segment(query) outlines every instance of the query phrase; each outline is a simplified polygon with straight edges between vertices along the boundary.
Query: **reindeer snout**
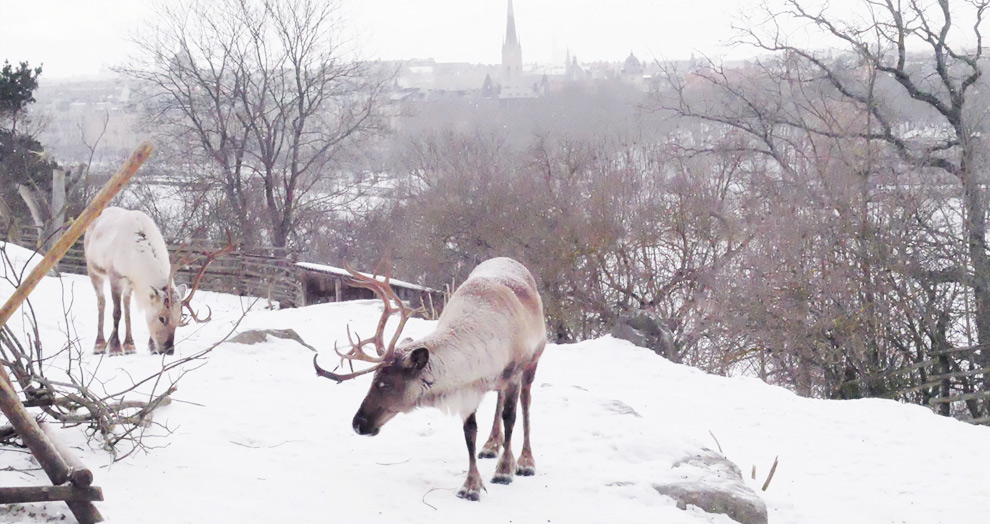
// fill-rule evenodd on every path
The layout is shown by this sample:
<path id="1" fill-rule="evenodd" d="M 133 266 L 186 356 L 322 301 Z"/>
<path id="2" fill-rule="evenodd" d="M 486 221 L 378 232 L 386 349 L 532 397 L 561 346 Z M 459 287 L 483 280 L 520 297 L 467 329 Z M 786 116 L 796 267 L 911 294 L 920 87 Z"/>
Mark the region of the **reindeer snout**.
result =
<path id="1" fill-rule="evenodd" d="M 354 417 L 352 426 L 357 434 L 361 435 L 374 436 L 378 434 L 379 428 L 373 426 L 370 420 L 362 413 L 358 412 Z"/>

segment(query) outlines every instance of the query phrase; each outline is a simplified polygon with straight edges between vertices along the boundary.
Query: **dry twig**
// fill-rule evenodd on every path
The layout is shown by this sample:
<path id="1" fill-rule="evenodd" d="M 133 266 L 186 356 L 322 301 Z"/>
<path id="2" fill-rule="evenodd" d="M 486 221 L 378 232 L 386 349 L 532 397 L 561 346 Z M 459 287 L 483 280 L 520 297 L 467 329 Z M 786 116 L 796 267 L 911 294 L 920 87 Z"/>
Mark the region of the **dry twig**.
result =
<path id="1" fill-rule="evenodd" d="M 775 459 L 767 477 L 762 487 L 762 491 L 766 491 L 773 477 L 778 464 L 779 455 Z"/>

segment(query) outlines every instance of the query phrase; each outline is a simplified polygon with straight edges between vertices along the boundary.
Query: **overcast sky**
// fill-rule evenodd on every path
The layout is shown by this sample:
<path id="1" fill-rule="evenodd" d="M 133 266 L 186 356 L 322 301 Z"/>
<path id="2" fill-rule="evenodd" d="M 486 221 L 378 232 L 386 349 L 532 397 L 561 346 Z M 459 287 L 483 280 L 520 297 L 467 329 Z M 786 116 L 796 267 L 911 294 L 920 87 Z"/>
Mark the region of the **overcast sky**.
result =
<path id="1" fill-rule="evenodd" d="M 639 58 L 687 58 L 694 51 L 719 52 L 719 43 L 729 32 L 731 14 L 749 0 L 514 0 L 516 27 L 523 49 L 524 63 L 562 62 L 568 49 L 582 60 L 624 60 L 632 50 Z M 345 12 L 356 28 L 369 37 L 368 51 L 385 58 L 435 58 L 439 61 L 462 61 L 497 64 L 501 59 L 501 45 L 505 30 L 507 0 L 355 0 L 346 2 Z"/>
<path id="2" fill-rule="evenodd" d="M 732 18 L 748 0 L 514 0 L 516 22 L 526 63 L 562 62 L 568 48 L 582 60 L 623 60 L 632 51 L 640 58 L 686 59 L 693 53 L 724 54 L 727 50 L 719 45 L 728 35 Z M 33 65 L 44 63 L 44 77 L 54 78 L 97 73 L 127 57 L 130 31 L 139 30 L 153 0 L 0 0 L 0 60 L 28 61 Z M 366 58 L 398 59 L 421 58 L 491 64 L 500 62 L 500 49 L 505 30 L 507 0 L 340 0 L 347 25 L 359 38 Z"/>
<path id="3" fill-rule="evenodd" d="M 730 26 L 743 23 L 746 15 L 754 16 L 752 23 L 760 25 L 766 21 L 754 7 L 765 0 L 514 0 L 516 25 L 523 49 L 523 63 L 562 63 L 568 49 L 582 61 L 622 61 L 632 51 L 642 60 L 689 58 L 692 53 L 727 58 L 750 56 L 752 49 L 724 45 L 734 34 Z M 0 0 L 0 60 L 28 61 L 33 65 L 44 63 L 44 77 L 57 78 L 98 73 L 125 60 L 131 47 L 128 40 L 135 31 L 140 31 L 153 3 L 164 0 Z M 362 58 L 396 59 L 431 58 L 444 62 L 499 63 L 505 28 L 507 0 L 338 0 L 346 27 L 361 45 Z M 808 0 L 809 4 L 828 3 L 831 13 L 845 13 L 854 21 L 863 22 L 864 0 Z M 954 18 L 958 28 L 971 34 L 972 21 L 966 18 L 965 2 L 953 2 Z M 792 26 L 788 37 L 801 39 L 801 29 Z"/>

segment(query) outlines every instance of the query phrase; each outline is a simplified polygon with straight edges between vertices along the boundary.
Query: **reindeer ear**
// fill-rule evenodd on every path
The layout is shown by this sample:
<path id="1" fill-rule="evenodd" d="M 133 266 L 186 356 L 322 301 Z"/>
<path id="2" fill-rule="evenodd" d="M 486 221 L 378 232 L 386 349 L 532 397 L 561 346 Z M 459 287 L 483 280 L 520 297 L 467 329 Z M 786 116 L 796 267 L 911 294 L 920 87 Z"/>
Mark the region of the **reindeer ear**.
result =
<path id="1" fill-rule="evenodd" d="M 161 296 L 158 289 L 153 286 L 151 286 L 151 291 L 149 295 L 152 300 L 156 298 L 160 298 Z"/>
<path id="2" fill-rule="evenodd" d="M 176 290 L 177 296 L 180 300 L 184 300 L 186 297 L 187 287 L 185 284 L 181 284 Z"/>
<path id="3" fill-rule="evenodd" d="M 429 350 L 425 347 L 421 347 L 415 349 L 407 354 L 403 361 L 403 366 L 410 370 L 422 370 L 428 362 L 429 358 Z"/>

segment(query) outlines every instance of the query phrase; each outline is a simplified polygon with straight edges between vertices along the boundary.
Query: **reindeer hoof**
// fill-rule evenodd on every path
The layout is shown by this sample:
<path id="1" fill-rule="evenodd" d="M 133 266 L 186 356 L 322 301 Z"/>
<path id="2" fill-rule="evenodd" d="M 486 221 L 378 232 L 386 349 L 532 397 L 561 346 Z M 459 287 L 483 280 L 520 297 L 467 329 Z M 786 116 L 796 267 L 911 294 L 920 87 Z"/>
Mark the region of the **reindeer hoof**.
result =
<path id="1" fill-rule="evenodd" d="M 128 355 L 136 353 L 136 349 L 133 343 L 129 344 L 125 343 L 123 346 L 123 350 L 124 354 Z"/>
<path id="2" fill-rule="evenodd" d="M 93 353 L 97 355 L 103 355 L 106 351 L 106 343 L 102 343 L 102 344 L 99 343 L 95 345 Z"/>
<path id="3" fill-rule="evenodd" d="M 516 476 L 535 476 L 535 466 L 525 466 L 519 465 L 516 470 Z"/>
<path id="4" fill-rule="evenodd" d="M 492 477 L 492 482 L 496 484 L 509 484 L 513 481 L 513 477 L 511 474 L 501 473 L 497 473 Z"/>
<path id="5" fill-rule="evenodd" d="M 457 495 L 460 498 L 471 501 L 480 501 L 480 494 L 478 490 L 474 489 L 470 489 L 462 487 L 458 492 Z"/>
<path id="6" fill-rule="evenodd" d="M 498 456 L 498 452 L 497 448 L 494 450 L 488 449 L 484 449 L 479 452 L 478 456 L 479 458 L 488 459 L 495 458 Z"/>

